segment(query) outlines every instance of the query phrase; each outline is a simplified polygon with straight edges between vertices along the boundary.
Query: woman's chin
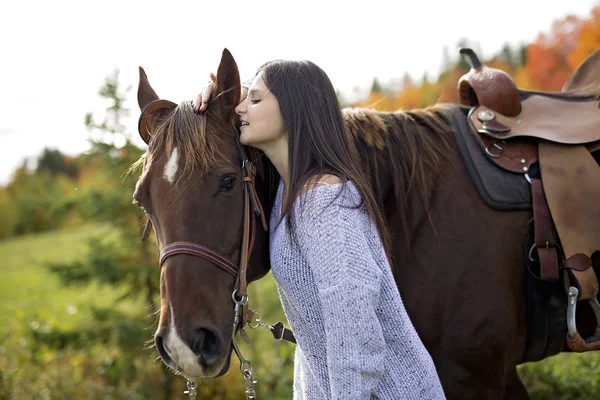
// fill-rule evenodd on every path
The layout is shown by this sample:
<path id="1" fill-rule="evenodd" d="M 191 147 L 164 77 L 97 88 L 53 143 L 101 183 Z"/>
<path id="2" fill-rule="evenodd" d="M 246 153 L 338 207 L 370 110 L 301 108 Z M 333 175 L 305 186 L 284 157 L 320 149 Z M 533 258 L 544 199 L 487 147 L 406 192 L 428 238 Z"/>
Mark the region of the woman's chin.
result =
<path id="1" fill-rule="evenodd" d="M 240 137 L 240 143 L 245 146 L 250 146 L 259 148 L 258 147 L 258 142 L 257 144 L 255 140 L 252 140 L 252 138 L 250 135 L 246 134 L 242 131 Z"/>
<path id="2" fill-rule="evenodd" d="M 240 131 L 240 143 L 247 146 L 250 145 L 251 145 L 251 140 L 248 140 L 248 134 L 245 132 L 243 131 L 245 130 L 243 126 Z"/>

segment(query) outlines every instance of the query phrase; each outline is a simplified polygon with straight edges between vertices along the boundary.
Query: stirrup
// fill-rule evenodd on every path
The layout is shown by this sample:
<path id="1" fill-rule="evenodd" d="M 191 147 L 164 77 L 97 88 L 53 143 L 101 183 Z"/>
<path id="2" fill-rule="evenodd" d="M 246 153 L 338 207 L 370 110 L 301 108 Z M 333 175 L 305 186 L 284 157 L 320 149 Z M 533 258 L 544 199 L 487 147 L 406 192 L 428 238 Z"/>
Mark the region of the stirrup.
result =
<path id="1" fill-rule="evenodd" d="M 584 352 L 594 350 L 600 350 L 600 304 L 596 295 L 592 298 L 588 299 L 595 315 L 597 323 L 595 334 L 592 336 L 584 339 L 579 333 L 576 326 L 576 308 L 579 292 L 577 288 L 573 286 L 571 286 L 568 291 L 567 325 L 568 330 L 567 339 L 568 348 L 576 352 Z"/>

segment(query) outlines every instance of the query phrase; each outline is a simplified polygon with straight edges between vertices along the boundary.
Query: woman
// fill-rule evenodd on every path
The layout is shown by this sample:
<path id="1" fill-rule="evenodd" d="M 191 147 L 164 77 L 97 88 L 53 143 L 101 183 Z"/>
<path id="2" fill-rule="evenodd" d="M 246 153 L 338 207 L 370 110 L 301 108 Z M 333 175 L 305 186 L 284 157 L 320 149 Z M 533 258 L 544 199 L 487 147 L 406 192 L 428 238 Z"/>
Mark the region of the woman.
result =
<path id="1" fill-rule="evenodd" d="M 247 96 L 236 109 L 241 121 L 241 143 L 261 149 L 276 168 L 281 178 L 271 217 L 270 249 L 272 269 L 286 316 L 297 340 L 294 377 L 294 399 L 445 399 L 434 364 L 408 317 L 392 275 L 389 259 L 388 235 L 371 186 L 351 137 L 347 131 L 333 85 L 322 69 L 309 61 L 274 61 L 261 66 L 251 84 Z M 198 97 L 199 111 L 205 111 L 211 88 Z"/>

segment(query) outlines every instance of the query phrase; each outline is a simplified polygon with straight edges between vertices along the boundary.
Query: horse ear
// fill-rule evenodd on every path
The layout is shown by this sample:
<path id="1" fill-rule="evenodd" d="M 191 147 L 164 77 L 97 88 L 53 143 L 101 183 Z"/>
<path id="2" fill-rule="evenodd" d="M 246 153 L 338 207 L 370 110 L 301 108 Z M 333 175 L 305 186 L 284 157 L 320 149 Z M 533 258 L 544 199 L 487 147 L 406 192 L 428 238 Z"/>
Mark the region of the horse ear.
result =
<path id="1" fill-rule="evenodd" d="M 167 100 L 158 99 L 152 101 L 143 107 L 138 123 L 138 132 L 146 144 L 148 144 L 155 129 L 157 122 L 167 117 L 170 112 L 177 108 L 177 104 Z"/>
<path id="2" fill-rule="evenodd" d="M 596 95 L 600 94 L 600 49 L 598 49 L 585 60 L 579 66 L 565 84 L 562 89 L 563 92 L 569 92 L 582 95 Z"/>
<path id="3" fill-rule="evenodd" d="M 140 65 L 139 70 L 139 75 L 138 95 L 137 93 L 138 100 L 138 104 L 141 111 L 151 102 L 158 99 L 158 96 L 150 85 L 146 74 L 143 68 Z"/>
<path id="4" fill-rule="evenodd" d="M 239 71 L 236 63 L 230 52 L 225 48 L 223 51 L 221 60 L 218 69 L 216 79 L 216 99 L 218 102 L 222 115 L 225 119 L 229 119 L 234 111 L 235 107 L 239 104 L 241 96 L 241 85 Z"/>

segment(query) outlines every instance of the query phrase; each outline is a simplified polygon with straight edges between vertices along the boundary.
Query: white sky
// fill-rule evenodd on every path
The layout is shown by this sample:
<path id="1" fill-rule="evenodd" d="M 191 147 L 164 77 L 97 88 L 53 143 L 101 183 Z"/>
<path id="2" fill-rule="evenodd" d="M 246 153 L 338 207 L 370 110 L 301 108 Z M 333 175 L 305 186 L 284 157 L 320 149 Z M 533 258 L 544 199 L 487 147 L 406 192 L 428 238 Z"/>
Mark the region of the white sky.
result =
<path id="1" fill-rule="evenodd" d="M 119 67 L 122 86 L 132 85 L 127 106 L 132 111 L 126 125 L 138 144 L 136 125 L 139 112 L 135 96 L 138 79 L 138 66 L 143 66 L 159 96 L 177 102 L 193 98 L 207 80 L 209 72 L 216 72 L 223 48 L 228 48 L 236 59 L 243 79 L 252 76 L 254 70 L 264 62 L 279 58 L 312 60 L 326 71 L 337 89 L 349 97 L 356 88 L 367 90 L 376 76 L 383 82 L 400 78 L 407 72 L 418 80 L 425 72 L 436 78 L 442 62 L 443 47 L 447 47 L 453 57 L 457 55 L 457 43 L 462 37 L 479 44 L 485 58 L 499 51 L 504 44 L 530 43 L 542 32 L 549 32 L 553 21 L 570 13 L 589 18 L 591 10 L 600 0 L 512 0 L 476 1 L 470 0 L 430 1 L 371 0 L 355 1 L 304 0 L 299 2 L 258 0 L 170 1 L 107 0 L 95 1 L 21 1 L 2 1 L 0 8 L 0 185 L 7 183 L 13 170 L 26 157 L 36 157 L 44 147 L 56 148 L 66 154 L 76 154 L 88 150 L 88 133 L 83 124 L 84 113 L 93 112 L 97 120 L 103 117 L 106 104 L 96 95 L 106 76 Z"/>

